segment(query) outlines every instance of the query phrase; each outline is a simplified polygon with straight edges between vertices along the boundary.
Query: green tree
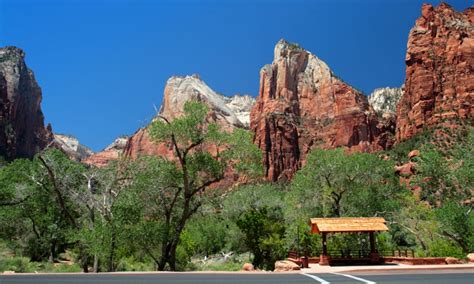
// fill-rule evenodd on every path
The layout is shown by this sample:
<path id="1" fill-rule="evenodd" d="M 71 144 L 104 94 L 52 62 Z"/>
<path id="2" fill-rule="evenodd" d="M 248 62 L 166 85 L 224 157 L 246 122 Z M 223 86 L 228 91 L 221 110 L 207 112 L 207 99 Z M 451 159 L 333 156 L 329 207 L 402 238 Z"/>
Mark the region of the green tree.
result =
<path id="1" fill-rule="evenodd" d="M 383 214 L 388 210 L 393 210 L 398 206 L 396 197 L 404 192 L 399 189 L 398 180 L 393 171 L 393 163 L 385 161 L 374 155 L 365 153 L 345 154 L 343 149 L 328 150 L 314 149 L 308 156 L 306 165 L 299 171 L 291 184 L 291 189 L 288 200 L 290 210 L 294 207 L 296 215 L 306 218 L 320 216 L 330 217 L 351 216 L 371 216 Z M 295 214 L 288 212 L 290 216 Z"/>
<path id="2" fill-rule="evenodd" d="M 240 245 L 234 244 L 233 249 L 242 251 L 249 250 L 254 255 L 253 262 L 254 266 L 266 269 L 273 270 L 275 261 L 285 256 L 286 252 L 286 248 L 284 240 L 286 229 L 283 213 L 285 205 L 283 201 L 285 195 L 284 186 L 270 183 L 256 184 L 245 185 L 237 188 L 224 198 L 222 213 L 223 218 L 233 221 L 240 230 L 243 236 L 239 238 L 244 240 Z"/>
<path id="3" fill-rule="evenodd" d="M 283 217 L 282 210 L 275 207 L 271 208 L 265 207 L 251 209 L 244 212 L 237 221 L 237 225 L 241 230 L 244 233 L 246 246 L 250 249 L 254 256 L 252 263 L 256 268 L 263 268 L 267 270 L 273 270 L 275 261 L 284 257 L 285 253 L 284 239 L 285 229 L 284 222 L 282 222 Z"/>
<path id="4" fill-rule="evenodd" d="M 78 213 L 71 200 L 70 193 L 73 189 L 79 186 L 82 180 L 82 172 L 84 168 L 79 164 L 71 161 L 60 151 L 53 149 L 49 149 L 37 154 L 33 160 L 17 160 L 0 169 L 0 182 L 3 186 L 0 195 L 6 196 L 8 201 L 2 204 L 14 208 L 11 212 L 20 221 L 16 225 L 23 228 L 16 232 L 22 232 L 22 236 L 17 236 L 25 251 L 33 260 L 39 260 L 48 259 L 52 261 L 56 260 L 58 254 L 68 246 L 67 235 L 69 230 L 79 229 L 79 225 L 77 221 Z M 1 214 L 6 217 L 11 214 Z M 27 232 L 24 231 L 26 226 L 28 228 Z M 85 256 L 81 254 L 81 258 Z"/>
<path id="5" fill-rule="evenodd" d="M 167 264 L 170 270 L 176 270 L 176 253 L 182 233 L 188 221 L 200 208 L 203 203 L 203 194 L 205 190 L 223 179 L 225 169 L 232 164 L 234 168 L 243 171 L 250 168 L 241 166 L 241 163 L 259 162 L 260 158 L 250 141 L 242 140 L 249 137 L 238 130 L 231 133 L 227 133 L 220 130 L 217 124 L 207 122 L 208 108 L 204 103 L 189 101 L 184 104 L 184 115 L 170 120 L 160 115 L 150 126 L 150 135 L 155 142 L 168 144 L 173 150 L 175 159 L 171 161 L 157 161 L 143 168 L 139 178 L 143 189 L 155 188 L 154 192 L 159 196 L 156 209 L 160 211 L 162 232 L 161 237 L 161 252 L 157 261 L 159 270 L 164 270 Z M 165 168 L 164 174 L 154 178 L 145 168 L 153 170 Z M 236 156 L 235 148 L 242 150 L 240 156 Z M 249 152 L 242 148 L 242 144 L 250 147 Z M 223 145 L 214 152 L 213 148 L 217 145 Z M 257 167 L 250 167 L 251 170 Z"/>
<path id="6" fill-rule="evenodd" d="M 107 271 L 115 271 L 119 258 L 117 255 L 121 246 L 131 247 L 126 241 L 133 230 L 128 228 L 133 224 L 139 223 L 139 218 L 142 208 L 139 204 L 136 196 L 131 193 L 129 189 L 131 185 L 136 172 L 135 164 L 125 159 L 120 159 L 102 168 L 92 168 L 83 173 L 83 184 L 71 192 L 71 197 L 80 212 L 80 227 L 72 237 L 83 245 L 85 250 L 89 253 L 93 255 L 93 271 L 98 273 L 99 267 L 99 258 L 105 264 L 104 266 Z"/>
<path id="7" fill-rule="evenodd" d="M 446 202 L 442 207 L 436 210 L 436 216 L 440 223 L 440 230 L 443 236 L 444 236 L 458 244 L 461 248 L 464 254 L 468 254 L 474 250 L 474 215 L 472 212 L 472 205 L 455 202 Z"/>

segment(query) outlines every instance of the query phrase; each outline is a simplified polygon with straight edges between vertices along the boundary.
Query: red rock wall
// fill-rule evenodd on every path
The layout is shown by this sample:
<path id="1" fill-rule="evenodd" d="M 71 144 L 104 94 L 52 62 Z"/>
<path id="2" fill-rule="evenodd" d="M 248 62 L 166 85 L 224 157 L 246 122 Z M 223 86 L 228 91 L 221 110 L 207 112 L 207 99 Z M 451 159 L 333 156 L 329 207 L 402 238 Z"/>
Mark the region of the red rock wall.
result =
<path id="1" fill-rule="evenodd" d="M 124 155 L 133 159 L 135 159 L 143 155 L 149 155 L 165 157 L 170 159 L 174 159 L 174 155 L 172 147 L 171 147 L 165 143 L 157 143 L 152 141 L 149 135 L 147 128 L 141 128 L 129 139 L 127 144 L 124 150 Z"/>
<path id="2" fill-rule="evenodd" d="M 0 154 L 9 160 L 22 157 L 31 157 L 45 147 L 53 138 L 50 125 L 45 129 L 43 114 L 41 110 L 41 105 L 42 95 L 41 90 L 36 81 L 32 71 L 27 67 L 24 61 L 24 52 L 18 48 L 12 47 L 0 48 L 0 97 L 2 101 L 2 106 L 0 110 L 0 133 Z"/>
<path id="3" fill-rule="evenodd" d="M 455 11 L 448 5 L 443 3 L 436 7 L 426 4 L 422 5 L 422 16 L 418 18 L 415 25 L 410 32 L 408 41 L 406 59 L 406 72 L 405 91 L 397 109 L 397 126 L 396 135 L 397 141 L 408 139 L 425 128 L 439 123 L 444 120 L 473 118 L 474 112 L 474 76 L 472 72 L 474 64 L 474 8 L 472 7 L 461 13 Z"/>
<path id="4" fill-rule="evenodd" d="M 282 40 L 275 46 L 275 59 L 272 65 L 267 65 L 260 71 L 260 88 L 256 103 L 251 112 L 251 129 L 255 134 L 254 141 L 264 153 L 263 162 L 266 169 L 266 177 L 271 181 L 291 179 L 294 173 L 302 166 L 309 151 L 315 147 L 328 148 L 347 147 L 354 151 L 363 151 L 383 147 L 377 145 L 377 137 L 380 131 L 377 127 L 378 123 L 374 114 L 370 110 L 365 96 L 335 76 L 329 69 L 326 64 L 310 53 L 294 45 Z"/>

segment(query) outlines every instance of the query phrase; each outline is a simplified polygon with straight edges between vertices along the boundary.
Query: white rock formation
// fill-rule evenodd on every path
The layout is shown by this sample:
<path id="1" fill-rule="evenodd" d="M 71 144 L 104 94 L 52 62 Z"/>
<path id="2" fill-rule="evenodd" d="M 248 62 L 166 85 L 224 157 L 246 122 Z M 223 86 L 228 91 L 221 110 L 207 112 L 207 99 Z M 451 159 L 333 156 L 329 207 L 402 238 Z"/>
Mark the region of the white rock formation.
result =
<path id="1" fill-rule="evenodd" d="M 182 115 L 185 102 L 192 100 L 202 101 L 206 103 L 214 114 L 215 121 L 222 126 L 227 127 L 248 127 L 250 119 L 250 110 L 255 100 L 249 96 L 241 96 L 227 97 L 217 93 L 213 90 L 203 81 L 196 75 L 181 77 L 173 76 L 167 82 L 164 93 L 164 97 L 160 112 L 161 115 L 169 119 Z"/>
<path id="2" fill-rule="evenodd" d="M 128 136 L 123 136 L 116 138 L 111 144 L 106 147 L 103 151 L 115 150 L 119 151 L 123 151 L 124 147 L 125 148 L 129 138 Z"/>
<path id="3" fill-rule="evenodd" d="M 386 87 L 384 88 L 379 88 L 374 90 L 368 97 L 368 101 L 371 106 L 376 113 L 380 115 L 387 114 L 394 115 L 396 112 L 397 105 L 403 94 L 403 88 L 394 88 Z"/>
<path id="4" fill-rule="evenodd" d="M 238 94 L 231 97 L 225 97 L 226 102 L 226 106 L 233 112 L 244 126 L 248 129 L 250 122 L 250 113 L 251 109 L 255 103 L 255 99 L 248 95 L 238 95 Z"/>
<path id="5" fill-rule="evenodd" d="M 68 155 L 72 158 L 76 159 L 78 161 L 82 161 L 95 153 L 92 150 L 85 146 L 81 144 L 76 137 L 70 135 L 58 134 L 54 134 L 54 139 L 56 144 Z"/>

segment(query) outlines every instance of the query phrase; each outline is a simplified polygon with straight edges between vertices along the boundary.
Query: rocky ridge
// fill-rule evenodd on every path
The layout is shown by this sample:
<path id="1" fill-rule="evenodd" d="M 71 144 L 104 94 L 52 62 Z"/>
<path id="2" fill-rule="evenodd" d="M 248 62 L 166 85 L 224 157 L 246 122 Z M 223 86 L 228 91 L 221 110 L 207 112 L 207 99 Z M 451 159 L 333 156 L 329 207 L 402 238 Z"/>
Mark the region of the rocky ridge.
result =
<path id="1" fill-rule="evenodd" d="M 416 20 L 416 25 L 410 30 L 406 56 L 406 76 L 404 93 L 397 108 L 397 124 L 396 135 L 397 141 L 406 140 L 425 128 L 450 121 L 455 121 L 459 119 L 468 119 L 474 117 L 474 75 L 472 71 L 474 64 L 474 6 L 461 13 L 456 11 L 446 3 L 442 3 L 437 7 L 427 4 L 422 5 L 421 17 Z"/>
<path id="2" fill-rule="evenodd" d="M 24 51 L 15 47 L 10 46 L 8 47 L 0 48 L 0 98 L 1 102 L 0 111 L 0 155 L 9 160 L 17 158 L 27 158 L 31 157 L 52 142 L 53 138 L 51 126 L 44 127 L 44 117 L 41 108 L 42 93 L 32 71 L 27 66 L 24 59 L 25 55 Z"/>

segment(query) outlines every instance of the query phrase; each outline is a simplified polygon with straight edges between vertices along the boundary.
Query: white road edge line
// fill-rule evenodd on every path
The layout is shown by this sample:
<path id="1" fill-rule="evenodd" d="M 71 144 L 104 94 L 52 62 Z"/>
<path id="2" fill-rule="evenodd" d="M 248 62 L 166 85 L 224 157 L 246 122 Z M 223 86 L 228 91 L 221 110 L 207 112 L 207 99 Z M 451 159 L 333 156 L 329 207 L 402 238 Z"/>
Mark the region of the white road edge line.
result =
<path id="1" fill-rule="evenodd" d="M 365 279 L 350 275 L 346 274 L 338 273 L 334 272 L 330 273 L 333 274 L 343 276 L 357 280 L 363 282 L 367 284 L 376 284 L 376 282 L 370 281 Z"/>
<path id="2" fill-rule="evenodd" d="M 330 282 L 326 281 L 325 280 L 318 277 L 317 276 L 305 273 L 301 273 L 301 274 L 311 278 L 314 279 L 322 284 L 330 284 Z"/>

